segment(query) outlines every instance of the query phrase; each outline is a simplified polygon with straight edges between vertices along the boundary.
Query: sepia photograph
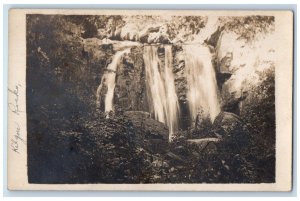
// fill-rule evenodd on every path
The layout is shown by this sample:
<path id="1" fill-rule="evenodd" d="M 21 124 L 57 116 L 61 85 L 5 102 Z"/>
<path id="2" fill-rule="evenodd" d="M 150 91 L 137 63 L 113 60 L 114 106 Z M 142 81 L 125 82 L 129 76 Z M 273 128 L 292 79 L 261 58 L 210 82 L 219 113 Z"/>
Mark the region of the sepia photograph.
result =
<path id="1" fill-rule="evenodd" d="M 8 89 L 11 137 L 7 143 L 12 162 L 22 155 L 24 167 L 23 175 L 26 185 L 87 184 L 201 184 L 212 185 L 210 189 L 214 190 L 213 184 L 235 184 L 276 185 L 280 176 L 286 177 L 285 189 L 291 189 L 291 165 L 292 79 L 292 50 L 293 18 L 290 12 L 221 11 L 215 12 L 154 11 L 144 12 L 133 11 L 95 12 L 43 12 L 22 12 L 24 33 L 19 33 L 18 26 L 9 26 L 13 36 L 21 38 L 11 43 L 17 48 L 22 45 L 24 66 L 15 67 L 22 81 L 12 78 Z M 279 166 L 286 162 L 288 167 L 283 175 Z M 10 60 L 18 60 L 14 55 Z"/>

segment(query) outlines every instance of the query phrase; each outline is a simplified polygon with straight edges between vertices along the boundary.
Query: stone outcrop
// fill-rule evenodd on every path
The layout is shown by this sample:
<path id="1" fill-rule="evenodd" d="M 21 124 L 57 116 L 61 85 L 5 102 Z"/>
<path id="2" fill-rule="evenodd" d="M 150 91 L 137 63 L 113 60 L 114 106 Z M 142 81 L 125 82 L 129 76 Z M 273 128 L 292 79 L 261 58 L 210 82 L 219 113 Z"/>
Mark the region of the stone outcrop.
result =
<path id="1" fill-rule="evenodd" d="M 249 133 L 246 126 L 239 117 L 235 114 L 227 112 L 221 112 L 217 117 L 214 122 L 213 125 L 213 131 L 215 135 L 222 139 L 220 146 L 227 149 L 231 149 L 231 151 L 238 152 L 244 147 L 242 146 L 246 147 L 249 143 Z"/>
<path id="2" fill-rule="evenodd" d="M 140 146 L 145 148 L 148 151 L 152 153 L 162 153 L 166 152 L 168 148 L 168 144 L 169 132 L 167 126 L 162 123 L 152 118 L 151 117 L 149 113 L 142 111 L 128 111 L 124 113 L 125 117 L 126 117 L 131 120 L 133 126 L 142 132 L 138 133 L 137 138 L 137 142 Z"/>
<path id="3" fill-rule="evenodd" d="M 270 42 L 262 37 L 257 39 L 250 43 L 239 36 L 236 32 L 232 31 L 224 26 L 218 26 L 204 42 L 209 48 L 212 55 L 212 62 L 215 68 L 218 87 L 222 110 L 240 115 L 242 102 L 247 98 L 248 94 L 249 86 L 255 84 L 257 77 L 257 72 L 265 68 L 269 68 L 274 60 L 272 46 L 268 47 L 262 47 L 257 44 L 264 43 L 269 46 Z M 160 66 L 164 65 L 164 44 L 168 44 L 175 41 L 170 40 L 171 36 L 170 27 L 165 24 L 158 23 L 154 25 L 145 26 L 142 30 L 133 29 L 134 33 L 129 33 L 130 27 L 120 29 L 120 27 L 114 30 L 121 33 L 110 37 L 118 40 L 113 40 L 106 38 L 101 40 L 96 38 L 87 38 L 83 40 L 84 47 L 84 51 L 89 53 L 89 55 L 95 59 L 103 57 L 111 58 L 114 53 L 127 47 L 131 47 L 131 53 L 124 57 L 117 71 L 115 94 L 115 106 L 127 111 L 132 110 L 136 110 L 149 111 L 148 99 L 146 91 L 143 52 L 144 45 L 159 45 L 158 54 L 160 61 Z M 172 43 L 173 65 L 173 70 L 175 81 L 175 88 L 181 111 L 180 128 L 186 129 L 190 124 L 187 94 L 187 84 L 185 68 L 185 56 L 182 47 L 183 43 Z M 262 55 L 260 51 L 264 52 L 267 56 Z M 107 58 L 106 63 L 111 61 Z"/>
<path id="4" fill-rule="evenodd" d="M 117 72 L 115 94 L 115 104 L 125 110 L 149 111 L 149 108 L 147 99 L 145 77 L 145 73 L 143 57 L 143 47 L 135 47 L 131 49 L 131 53 L 125 56 Z"/>
<path id="5" fill-rule="evenodd" d="M 240 114 L 243 102 L 247 97 L 252 86 L 259 84 L 259 73 L 274 66 L 275 59 L 274 48 L 274 44 L 272 44 L 272 39 L 275 35 L 270 34 L 266 37 L 262 36 L 254 39 L 250 42 L 240 38 L 240 36 L 233 32 L 227 31 L 223 31 L 216 46 L 216 60 L 218 71 L 217 77 L 218 78 L 223 110 L 237 114 Z"/>

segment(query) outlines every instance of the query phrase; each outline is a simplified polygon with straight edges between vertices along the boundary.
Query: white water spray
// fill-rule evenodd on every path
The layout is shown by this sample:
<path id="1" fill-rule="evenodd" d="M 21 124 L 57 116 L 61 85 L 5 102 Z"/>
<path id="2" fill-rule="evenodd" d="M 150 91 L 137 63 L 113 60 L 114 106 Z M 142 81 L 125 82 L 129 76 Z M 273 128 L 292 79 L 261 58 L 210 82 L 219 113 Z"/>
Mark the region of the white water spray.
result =
<path id="1" fill-rule="evenodd" d="M 113 102 L 114 92 L 116 81 L 116 73 L 118 65 L 122 57 L 125 53 L 130 53 L 130 48 L 120 51 L 118 51 L 113 57 L 112 61 L 107 67 L 107 72 L 103 75 L 101 83 L 98 90 L 96 91 L 100 91 L 102 86 L 105 84 L 107 87 L 107 91 L 105 97 L 105 112 L 109 112 L 113 110 Z"/>
<path id="2" fill-rule="evenodd" d="M 154 118 L 159 121 L 166 124 L 169 128 L 169 139 L 171 140 L 173 132 L 177 130 L 178 125 L 178 112 L 179 110 L 178 99 L 175 91 L 174 78 L 172 70 L 172 55 L 171 46 L 165 46 L 165 63 L 164 72 L 160 68 L 159 64 L 159 60 L 157 52 L 157 46 L 144 46 L 144 58 L 146 74 L 147 92 L 149 97 L 149 103 L 151 107 L 151 112 L 154 113 Z"/>
<path id="3" fill-rule="evenodd" d="M 173 69 L 173 64 L 172 47 L 172 45 L 165 46 L 165 85 L 167 96 L 168 103 L 167 104 L 167 120 L 170 132 L 169 139 L 173 138 L 172 137 L 172 134 L 178 129 L 178 125 L 179 107 L 178 99 L 175 88 Z"/>
<path id="4" fill-rule="evenodd" d="M 220 107 L 217 90 L 218 90 L 217 85 L 215 71 L 211 61 L 212 61 L 212 57 L 207 46 L 201 45 L 190 45 L 185 47 L 184 48 L 185 54 L 185 58 L 186 74 L 188 91 L 187 95 L 191 117 L 192 120 L 195 120 L 196 116 L 200 112 L 206 117 L 210 118 L 212 123 L 220 111 Z"/>

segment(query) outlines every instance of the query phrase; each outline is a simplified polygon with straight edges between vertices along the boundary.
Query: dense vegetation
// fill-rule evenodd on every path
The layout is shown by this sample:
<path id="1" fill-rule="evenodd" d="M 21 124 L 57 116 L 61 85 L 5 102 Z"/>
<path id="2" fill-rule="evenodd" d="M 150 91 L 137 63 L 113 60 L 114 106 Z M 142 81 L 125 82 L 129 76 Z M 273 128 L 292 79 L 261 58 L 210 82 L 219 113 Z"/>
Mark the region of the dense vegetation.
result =
<path id="1" fill-rule="evenodd" d="M 239 183 L 274 182 L 275 176 L 275 81 L 274 67 L 259 74 L 260 81 L 258 85 L 253 85 L 243 103 L 239 116 L 224 112 L 217 118 L 213 124 L 207 122 L 203 128 L 196 129 L 192 126 L 177 133 L 172 143 L 168 143 L 165 136 L 166 130 L 164 125 L 146 118 L 141 122 L 135 120 L 142 118 L 136 114 L 127 113 L 120 107 L 108 120 L 103 112 L 95 109 L 95 92 L 105 68 L 114 52 L 110 45 L 95 46 L 97 50 L 87 51 L 83 43 L 83 39 L 96 37 L 101 38 L 121 39 L 119 35 L 115 34 L 116 27 L 123 27 L 128 21 L 119 16 L 59 16 L 27 15 L 27 98 L 28 150 L 29 182 L 36 183 L 186 183 L 225 183 L 232 182 Z M 228 30 L 232 29 L 250 40 L 258 32 L 268 24 L 273 23 L 274 19 L 270 18 L 227 19 L 223 29 Z M 200 17 L 181 17 L 178 24 L 168 23 L 169 39 L 174 39 L 181 29 L 185 38 L 190 38 L 201 30 L 206 22 L 206 18 Z M 208 138 L 214 137 L 223 140 L 219 142 L 213 142 L 193 143 L 186 140 L 192 138 Z M 250 26 L 239 26 L 246 23 Z M 241 31 L 237 31 L 238 26 Z M 150 127 L 155 124 L 155 128 Z"/>

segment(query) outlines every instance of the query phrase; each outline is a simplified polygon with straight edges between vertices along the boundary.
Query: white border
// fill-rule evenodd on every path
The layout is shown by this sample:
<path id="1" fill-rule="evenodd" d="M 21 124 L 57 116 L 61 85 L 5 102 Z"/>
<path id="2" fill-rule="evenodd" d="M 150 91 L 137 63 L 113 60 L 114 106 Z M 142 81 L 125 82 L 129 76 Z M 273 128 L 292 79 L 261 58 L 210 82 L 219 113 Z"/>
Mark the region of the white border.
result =
<path id="1" fill-rule="evenodd" d="M 86 0 L 83 2 L 79 0 L 73 0 L 72 3 L 76 3 L 79 5 L 70 4 L 66 4 L 70 2 L 67 0 L 59 0 L 61 1 L 53 0 L 45 0 L 41 1 L 35 0 L 30 0 L 25 2 L 21 0 L 22 1 L 7 0 L 3 0 L 1 4 L 16 3 L 23 3 L 20 7 L 24 7 L 24 4 L 29 4 L 35 3 L 42 4 L 49 4 L 45 6 L 58 8 L 60 6 L 50 4 L 48 3 L 52 3 L 65 4 L 63 8 L 70 7 L 81 7 L 80 4 L 84 7 L 94 7 L 86 5 L 88 3 L 92 3 L 96 4 L 101 3 L 107 3 L 107 2 L 92 0 Z M 242 2 L 238 0 L 228 1 L 224 2 L 223 0 L 216 1 L 212 0 L 208 2 L 199 0 L 197 3 L 211 3 L 208 5 L 203 6 L 204 8 L 211 7 L 215 8 L 212 4 L 216 3 L 216 8 L 220 9 L 220 4 L 227 8 L 234 8 L 245 9 L 245 4 L 253 3 L 258 4 L 272 3 L 275 1 L 271 1 L 251 0 L 253 1 L 246 0 Z M 228 198 L 221 198 L 227 200 L 229 197 L 226 196 L 268 196 L 272 195 L 277 196 L 296 196 L 295 187 L 292 194 L 281 194 L 275 193 L 277 194 L 262 193 L 264 194 L 258 193 L 244 193 L 246 194 L 234 193 L 225 194 L 219 193 L 210 194 L 204 193 L 198 194 L 194 194 L 188 193 L 190 194 L 183 193 L 179 194 L 177 193 L 172 195 L 181 196 L 213 196 L 213 195 L 218 196 L 224 195 Z M 69 195 L 70 197 L 71 194 L 66 192 L 64 194 L 58 193 L 54 194 L 45 192 L 42 194 L 36 192 L 28 193 L 22 192 L 18 192 L 7 194 L 7 191 L 5 196 L 10 195 L 19 195 L 24 196 L 29 195 L 34 196 L 32 195 L 49 196 L 53 195 L 60 196 L 58 195 L 64 196 Z M 172 194 L 157 194 L 159 193 L 153 194 L 154 193 L 149 194 L 145 193 L 143 194 L 137 193 L 127 194 L 123 194 L 114 192 L 113 194 L 106 193 L 96 194 L 92 194 L 93 196 L 98 195 L 115 196 L 113 195 L 122 196 L 126 196 L 130 195 L 135 196 L 141 196 L 143 195 L 148 196 L 159 196 L 157 195 L 164 196 Z M 291 3 L 296 4 L 298 0 L 278 0 L 277 3 L 283 3 L 282 8 L 295 9 L 295 7 L 286 5 L 287 3 Z M 164 4 L 169 2 L 165 0 L 152 0 L 147 3 L 156 3 L 156 5 L 148 5 L 151 8 L 163 7 L 158 5 L 162 3 Z M 279 5 L 270 4 L 269 6 L 265 5 L 261 7 L 267 9 L 272 8 L 279 9 L 282 7 Z M 109 0 L 108 4 L 118 3 L 119 4 L 125 3 L 122 1 Z M 257 9 L 262 9 L 257 5 L 250 4 L 249 7 Z M 126 3 L 131 3 L 138 4 L 142 2 L 135 0 L 137 1 L 126 1 Z M 4 76 L 4 80 L 6 80 L 5 76 L 6 72 L 5 67 L 4 70 L 4 74 L 2 75 L 3 71 L 1 71 L 1 75 Z M 188 1 L 184 1 L 185 4 L 190 3 L 195 3 L 194 1 L 190 1 L 186 0 Z M 172 9 L 179 5 L 169 4 Z M 28 5 L 32 8 L 37 7 L 42 7 L 37 5 Z M 147 5 L 139 5 L 138 7 L 147 8 Z M 1 48 L 0 60 L 2 60 L 3 53 Z M 3 19 L 3 12 L 2 6 L 0 12 Z M 3 119 L 0 124 L 3 131 L 3 125 Z M 4 113 L 2 113 L 4 116 L 1 116 L 1 118 L 5 117 L 5 107 L 4 108 Z M 297 113 L 295 109 L 295 118 L 298 112 L 298 107 L 297 109 Z M 3 44 L 3 37 L 1 37 L 1 44 Z M 199 4 L 194 7 L 199 9 Z M 192 6 L 184 6 L 189 9 Z M 6 105 L 6 99 L 2 102 Z M 172 1 L 172 3 L 176 3 L 179 1 Z M 12 7 L 19 7 L 16 5 L 12 5 Z M 85 195 L 89 195 L 91 194 L 86 192 Z M 295 123 L 295 124 L 299 123 L 295 119 Z M 0 165 L 0 169 L 2 169 L 3 165 Z M 96 7 L 102 7 L 100 4 Z M 2 87 L 3 91 L 7 89 Z M 1 143 L 3 146 L 3 142 L 1 138 Z M 215 200 L 211 197 L 210 197 L 209 199 Z M 112 6 L 108 6 L 109 8 L 114 7 Z M 298 76 L 298 71 L 295 71 L 297 74 Z M 182 1 L 178 2 L 182 4 Z M 120 5 L 116 5 L 117 8 Z M 124 7 L 130 7 L 129 5 Z M 5 82 L 3 86 L 6 86 Z M 299 138 L 297 138 L 297 139 L 299 143 Z M 298 150 L 295 147 L 294 150 Z M 1 35 L 3 32 L 1 30 Z M 4 50 L 6 49 L 4 45 Z M 4 150 L 4 155 L 6 154 Z M 4 189 L 6 188 L 4 184 Z M 79 195 L 77 194 L 72 194 L 74 195 Z M 3 28 L 1 25 L 1 29 Z M 102 6 L 105 7 L 105 5 Z M 4 96 L 5 97 L 5 91 Z M 0 161 L 3 162 L 3 160 Z M 1 93 L 2 95 L 2 90 Z M 298 93 L 297 96 L 298 98 Z M 296 179 L 296 174 L 295 177 Z"/>

